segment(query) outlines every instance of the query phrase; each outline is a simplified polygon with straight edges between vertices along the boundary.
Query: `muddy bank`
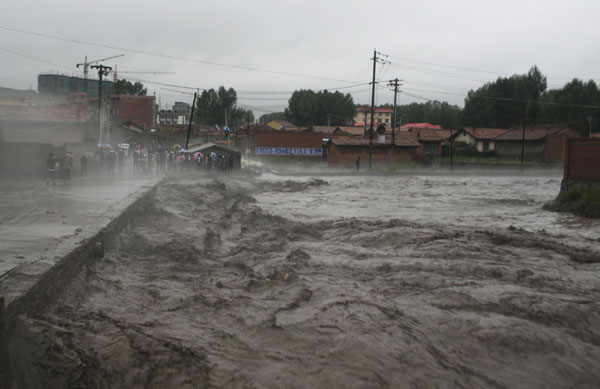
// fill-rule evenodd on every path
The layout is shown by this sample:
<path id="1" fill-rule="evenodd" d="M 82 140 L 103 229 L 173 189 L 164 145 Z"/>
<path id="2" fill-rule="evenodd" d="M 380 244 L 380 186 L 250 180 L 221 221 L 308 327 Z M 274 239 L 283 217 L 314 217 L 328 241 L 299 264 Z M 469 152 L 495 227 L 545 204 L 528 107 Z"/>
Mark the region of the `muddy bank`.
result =
<path id="1" fill-rule="evenodd" d="M 354 194 L 330 181 L 265 182 L 252 179 L 171 180 L 157 188 L 153 200 L 106 249 L 105 258 L 85 268 L 54 306 L 19 318 L 10 344 L 16 376 L 21 386 L 60 387 L 516 387 L 595 386 L 600 380 L 600 270 L 598 246 L 589 235 L 569 236 L 552 230 L 534 232 L 518 226 L 494 226 L 441 223 L 409 217 L 352 216 Z M 320 218 L 294 216 L 287 210 L 326 195 L 336 199 L 335 209 L 345 202 L 348 212 L 322 213 Z M 531 203 L 507 202 L 502 207 L 526 207 Z M 264 197 L 286 199 L 279 204 L 267 204 Z M 435 191 L 423 190 L 420 198 Z M 378 212 L 386 214 L 384 202 Z M 533 204 L 542 201 L 534 195 Z"/>
<path id="2" fill-rule="evenodd" d="M 544 204 L 544 209 L 557 212 L 568 212 L 580 216 L 589 218 L 600 219 L 600 183 L 592 182 L 585 182 L 569 180 L 563 180 L 559 195 L 552 201 Z"/>

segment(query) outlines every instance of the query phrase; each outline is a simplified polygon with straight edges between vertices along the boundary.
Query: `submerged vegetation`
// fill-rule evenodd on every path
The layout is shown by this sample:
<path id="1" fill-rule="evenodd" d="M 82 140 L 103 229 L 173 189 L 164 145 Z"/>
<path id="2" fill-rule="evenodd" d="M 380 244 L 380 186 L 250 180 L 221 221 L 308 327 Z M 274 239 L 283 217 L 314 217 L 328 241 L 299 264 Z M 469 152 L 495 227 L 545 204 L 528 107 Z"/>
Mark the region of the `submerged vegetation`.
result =
<path id="1" fill-rule="evenodd" d="M 543 208 L 547 210 L 561 212 L 570 212 L 577 215 L 592 218 L 596 218 L 600 219 L 600 186 L 593 186 L 595 187 L 579 188 L 569 188 L 561 192 L 554 201 L 545 204 Z"/>

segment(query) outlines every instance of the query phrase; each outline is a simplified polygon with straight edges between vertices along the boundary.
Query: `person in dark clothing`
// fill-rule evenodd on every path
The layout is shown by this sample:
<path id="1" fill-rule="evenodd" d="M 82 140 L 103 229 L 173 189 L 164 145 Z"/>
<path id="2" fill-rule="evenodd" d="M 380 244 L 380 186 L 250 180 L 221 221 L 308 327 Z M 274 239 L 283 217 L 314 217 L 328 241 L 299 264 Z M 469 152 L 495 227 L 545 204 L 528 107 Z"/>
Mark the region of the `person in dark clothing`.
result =
<path id="1" fill-rule="evenodd" d="M 82 154 L 81 158 L 80 156 L 80 164 L 81 172 L 81 176 L 84 177 L 87 175 L 87 170 L 88 160 L 85 154 Z"/>
<path id="2" fill-rule="evenodd" d="M 360 165 L 360 156 L 358 156 L 355 161 L 356 169 L 358 171 L 359 171 Z"/>
<path id="3" fill-rule="evenodd" d="M 117 164 L 119 171 L 123 171 L 122 170 L 124 166 L 125 154 L 124 150 L 120 149 L 118 150 L 117 159 Z"/>
<path id="4" fill-rule="evenodd" d="M 65 181 L 70 181 L 71 177 L 71 173 L 73 168 L 74 163 L 73 162 L 73 157 L 71 153 L 72 152 L 68 152 L 64 158 L 62 172 L 63 170 L 63 177 Z"/>
<path id="5" fill-rule="evenodd" d="M 46 185 L 49 185 L 50 180 L 51 181 L 52 181 L 54 187 L 56 185 L 55 176 L 56 172 L 55 170 L 56 160 L 54 157 L 52 152 L 50 152 L 46 160 Z"/>

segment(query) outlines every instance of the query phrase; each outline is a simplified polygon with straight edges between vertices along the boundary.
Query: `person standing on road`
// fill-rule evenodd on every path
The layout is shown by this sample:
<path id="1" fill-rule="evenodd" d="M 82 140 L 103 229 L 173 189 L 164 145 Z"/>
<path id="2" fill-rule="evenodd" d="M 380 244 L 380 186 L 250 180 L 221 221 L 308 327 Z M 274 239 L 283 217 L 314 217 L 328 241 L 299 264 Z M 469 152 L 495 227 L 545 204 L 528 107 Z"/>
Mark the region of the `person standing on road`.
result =
<path id="1" fill-rule="evenodd" d="M 133 157 L 133 170 L 135 173 L 138 169 L 139 162 L 140 158 L 140 154 L 138 149 L 136 149 L 133 154 L 132 159 Z"/>
<path id="2" fill-rule="evenodd" d="M 71 177 L 71 173 L 73 168 L 74 163 L 73 162 L 73 157 L 71 152 L 67 152 L 67 153 L 64 159 L 64 167 L 63 165 L 64 177 L 65 181 L 70 181 Z"/>
<path id="3" fill-rule="evenodd" d="M 118 165 L 118 169 L 120 173 L 121 172 L 124 166 L 124 164 L 125 154 L 123 149 L 119 148 L 117 156 Z"/>
<path id="4" fill-rule="evenodd" d="M 86 156 L 84 152 L 80 158 L 80 164 L 81 172 L 81 176 L 84 177 L 87 175 L 87 169 L 88 161 Z"/>
<path id="5" fill-rule="evenodd" d="M 356 169 L 358 171 L 359 171 L 360 165 L 360 156 L 358 156 L 355 161 Z"/>
<path id="6" fill-rule="evenodd" d="M 56 161 L 54 157 L 52 152 L 50 152 L 46 160 L 46 185 L 49 185 L 50 179 L 54 185 L 52 186 L 56 186 L 55 175 L 55 167 Z"/>

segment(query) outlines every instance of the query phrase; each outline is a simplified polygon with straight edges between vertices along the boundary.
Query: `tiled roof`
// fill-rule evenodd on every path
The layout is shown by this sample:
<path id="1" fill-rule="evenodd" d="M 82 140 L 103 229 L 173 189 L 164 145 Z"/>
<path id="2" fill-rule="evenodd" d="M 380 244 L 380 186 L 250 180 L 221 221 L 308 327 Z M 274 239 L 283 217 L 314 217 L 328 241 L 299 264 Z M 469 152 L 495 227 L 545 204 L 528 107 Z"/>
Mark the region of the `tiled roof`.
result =
<path id="1" fill-rule="evenodd" d="M 467 127 L 461 128 L 468 133 L 474 138 L 478 140 L 490 140 L 499 136 L 509 131 L 508 129 L 490 128 L 483 128 Z"/>
<path id="2" fill-rule="evenodd" d="M 344 132 L 353 135 L 360 135 L 362 136 L 364 132 L 364 127 L 352 126 L 340 126 L 336 127 L 339 128 L 341 132 Z"/>
<path id="3" fill-rule="evenodd" d="M 352 135 L 363 135 L 364 129 L 363 127 L 353 126 L 314 126 L 310 127 L 316 132 L 325 133 L 323 134 L 346 133 Z"/>
<path id="4" fill-rule="evenodd" d="M 443 140 L 447 140 L 450 138 L 452 131 L 450 130 L 436 130 L 436 132 L 439 138 Z"/>
<path id="5" fill-rule="evenodd" d="M 426 128 L 440 130 L 443 128 L 439 125 L 435 125 L 430 123 L 408 123 L 406 124 L 401 126 L 401 129 L 418 128 Z"/>
<path id="6" fill-rule="evenodd" d="M 403 131 L 401 134 L 412 138 L 418 141 L 429 142 L 441 142 L 442 140 L 438 135 L 436 130 L 422 129 L 415 129 L 411 131 Z"/>
<path id="7" fill-rule="evenodd" d="M 368 146 L 370 141 L 369 138 L 332 138 L 332 143 L 342 146 Z M 416 147 L 420 146 L 419 142 L 413 139 L 405 134 L 398 134 L 395 139 L 395 146 L 412 147 Z M 379 141 L 376 135 L 373 139 L 373 146 L 381 146 L 382 144 L 377 142 Z M 391 136 L 386 136 L 385 145 L 391 145 Z"/>
<path id="8" fill-rule="evenodd" d="M 562 130 L 561 128 L 541 128 L 527 129 L 526 127 L 525 134 L 525 141 L 533 141 L 545 139 L 547 136 Z M 522 129 L 514 129 L 506 132 L 493 139 L 499 141 L 522 141 Z"/>

